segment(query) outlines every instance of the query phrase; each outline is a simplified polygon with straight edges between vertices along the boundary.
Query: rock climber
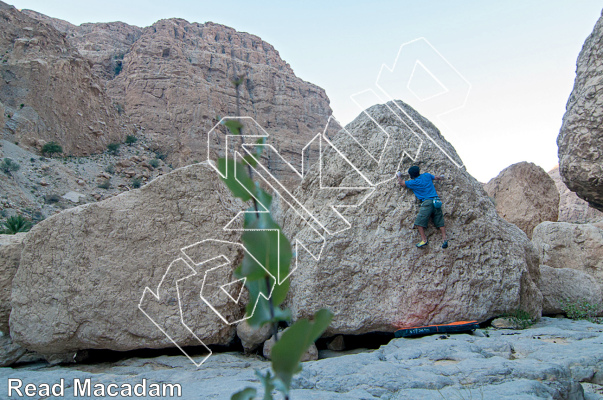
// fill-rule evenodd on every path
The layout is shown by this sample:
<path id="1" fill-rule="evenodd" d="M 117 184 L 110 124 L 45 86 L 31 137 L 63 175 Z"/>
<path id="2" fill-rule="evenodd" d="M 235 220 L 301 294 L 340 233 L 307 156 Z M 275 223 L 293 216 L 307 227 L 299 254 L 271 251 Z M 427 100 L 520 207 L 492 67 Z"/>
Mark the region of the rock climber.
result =
<path id="1" fill-rule="evenodd" d="M 448 244 L 442 210 L 442 203 L 439 198 L 434 185 L 433 181 L 445 180 L 443 176 L 435 176 L 429 173 L 425 173 L 421 174 L 419 166 L 411 166 L 408 171 L 411 180 L 405 182 L 402 178 L 402 174 L 399 170 L 396 175 L 401 186 L 411 189 L 421 204 L 419 212 L 413 224 L 417 227 L 422 240 L 415 246 L 419 248 L 425 247 L 428 243 L 425 230 L 428 226 L 429 219 L 432 217 L 435 226 L 440 229 L 443 241 L 442 248 L 447 248 Z"/>

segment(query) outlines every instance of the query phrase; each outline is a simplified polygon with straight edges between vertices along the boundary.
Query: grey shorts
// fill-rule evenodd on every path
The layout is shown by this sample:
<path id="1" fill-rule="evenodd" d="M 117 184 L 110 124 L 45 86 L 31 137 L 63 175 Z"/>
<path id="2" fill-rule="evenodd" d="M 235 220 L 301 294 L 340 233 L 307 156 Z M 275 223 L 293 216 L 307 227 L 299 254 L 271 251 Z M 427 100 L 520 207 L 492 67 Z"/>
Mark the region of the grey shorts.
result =
<path id="1" fill-rule="evenodd" d="M 444 227 L 444 220 L 443 215 L 442 208 L 436 208 L 433 206 L 433 202 L 432 198 L 427 200 L 424 200 L 421 204 L 419 212 L 415 220 L 415 225 L 420 227 L 427 228 L 430 217 L 432 217 L 434 224 L 437 228 Z"/>

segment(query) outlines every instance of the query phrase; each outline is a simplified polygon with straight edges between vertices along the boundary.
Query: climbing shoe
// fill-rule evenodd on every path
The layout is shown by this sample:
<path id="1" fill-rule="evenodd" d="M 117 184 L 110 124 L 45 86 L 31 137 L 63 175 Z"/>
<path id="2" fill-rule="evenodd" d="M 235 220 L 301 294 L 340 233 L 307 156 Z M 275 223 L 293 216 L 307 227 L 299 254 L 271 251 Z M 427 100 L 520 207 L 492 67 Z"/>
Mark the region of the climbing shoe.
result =
<path id="1" fill-rule="evenodd" d="M 445 240 L 442 245 L 442 248 L 445 249 L 448 247 L 448 242 L 449 241 Z"/>
<path id="2" fill-rule="evenodd" d="M 416 246 L 417 248 L 421 248 L 427 245 L 429 243 L 426 241 L 421 241 L 420 243 L 416 244 Z"/>

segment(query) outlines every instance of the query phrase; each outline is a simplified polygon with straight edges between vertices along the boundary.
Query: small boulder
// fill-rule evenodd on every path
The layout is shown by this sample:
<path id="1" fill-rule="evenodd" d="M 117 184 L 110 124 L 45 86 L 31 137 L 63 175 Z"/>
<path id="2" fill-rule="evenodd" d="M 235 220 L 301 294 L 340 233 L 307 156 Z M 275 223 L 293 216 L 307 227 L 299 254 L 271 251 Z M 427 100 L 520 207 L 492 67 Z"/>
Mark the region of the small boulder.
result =
<path id="1" fill-rule="evenodd" d="M 591 276 L 582 271 L 570 268 L 554 268 L 544 265 L 540 265 L 540 274 L 539 287 L 543 295 L 543 314 L 552 314 L 564 312 L 564 303 L 577 303 L 586 302 L 590 304 L 603 304 L 603 293 L 601 285 Z"/>
<path id="2" fill-rule="evenodd" d="M 251 352 L 255 350 L 266 341 L 271 337 L 272 331 L 270 324 L 266 324 L 258 329 L 251 327 L 245 320 L 237 325 L 237 336 L 239 337 L 246 352 Z"/>

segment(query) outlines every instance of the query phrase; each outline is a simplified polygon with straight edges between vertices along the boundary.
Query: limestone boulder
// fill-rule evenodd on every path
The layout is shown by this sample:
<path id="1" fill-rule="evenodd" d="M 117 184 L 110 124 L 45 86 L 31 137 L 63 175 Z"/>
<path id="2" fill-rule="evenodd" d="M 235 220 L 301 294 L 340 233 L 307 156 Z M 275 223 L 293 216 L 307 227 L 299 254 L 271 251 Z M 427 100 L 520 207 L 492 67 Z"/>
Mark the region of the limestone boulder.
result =
<path id="1" fill-rule="evenodd" d="M 561 177 L 558 166 L 547 173 L 554 181 L 560 196 L 558 222 L 583 223 L 592 223 L 603 219 L 603 212 L 589 206 L 588 202 L 585 201 L 580 198 L 566 186 Z"/>
<path id="2" fill-rule="evenodd" d="M 9 319 L 11 308 L 11 291 L 13 278 L 17 271 L 19 264 L 23 247 L 23 241 L 27 233 L 19 233 L 12 235 L 0 234 L 0 332 L 7 335 L 9 331 Z"/>
<path id="3" fill-rule="evenodd" d="M 586 40 L 578 57 L 574 86 L 567 103 L 562 125 L 557 139 L 559 160 L 559 167 L 562 178 L 567 187 L 598 210 L 603 211 L 603 153 L 600 148 L 603 140 L 603 126 L 601 122 L 603 115 L 603 15 L 597 22 L 591 34 Z"/>
<path id="4" fill-rule="evenodd" d="M 534 227 L 544 221 L 557 221 L 559 210 L 559 201 L 560 197 L 554 181 L 541 167 L 529 162 L 520 162 L 506 168 L 483 187 L 495 203 L 497 212 L 506 220 L 516 225 L 531 238 Z"/>
<path id="5" fill-rule="evenodd" d="M 484 320 L 522 308 L 535 317 L 540 315 L 542 296 L 534 282 L 539 277 L 538 258 L 532 244 L 520 229 L 501 218 L 479 182 L 467 172 L 453 147 L 430 122 L 401 101 L 371 107 L 349 124 L 344 131 L 335 126 L 327 131 L 330 141 L 323 143 L 322 159 L 315 163 L 294 193 L 303 208 L 283 198 L 279 205 L 279 222 L 296 249 L 288 301 L 295 319 L 309 317 L 320 308 L 329 308 L 335 315 L 326 335 L 359 334 L 376 331 L 395 331 L 398 327 L 452 322 L 460 320 Z M 450 246 L 442 250 L 439 233 L 431 224 L 427 232 L 430 244 L 421 250 L 414 245 L 421 239 L 413 226 L 419 207 L 412 192 L 401 187 L 395 179 L 396 170 L 406 172 L 412 164 L 418 164 L 422 171 L 446 177 L 435 184 L 442 202 Z"/>
<path id="6" fill-rule="evenodd" d="M 599 284 L 603 284 L 603 229 L 591 224 L 574 224 L 562 222 L 544 222 L 534 229 L 533 242 L 537 249 L 541 265 L 546 265 L 553 268 L 569 268 L 583 272 L 593 277 Z"/>
<path id="7" fill-rule="evenodd" d="M 61 354 L 86 349 L 109 349 L 122 351 L 140 348 L 157 348 L 206 344 L 228 344 L 235 335 L 235 326 L 229 323 L 243 317 L 242 304 L 229 299 L 238 299 L 242 288 L 227 284 L 234 281 L 231 273 L 241 260 L 242 250 L 229 242 L 239 243 L 240 227 L 235 221 L 230 227 L 236 230 L 222 230 L 245 205 L 235 200 L 210 166 L 200 163 L 161 176 L 140 189 L 127 192 L 100 202 L 72 208 L 45 220 L 34 227 L 26 237 L 19 268 L 13 280 L 10 326 L 13 339 L 25 348 L 44 354 Z M 220 255 L 226 256 L 231 262 L 213 264 L 207 261 Z M 224 241 L 209 243 L 208 239 Z"/>
<path id="8" fill-rule="evenodd" d="M 543 314 L 554 314 L 563 312 L 563 303 L 580 303 L 585 301 L 591 304 L 603 304 L 603 297 L 602 286 L 590 275 L 582 271 L 570 268 L 554 268 L 544 265 L 540 265 L 540 278 L 538 286 L 542 293 L 543 297 Z"/>

